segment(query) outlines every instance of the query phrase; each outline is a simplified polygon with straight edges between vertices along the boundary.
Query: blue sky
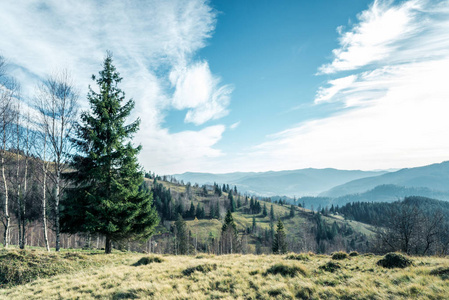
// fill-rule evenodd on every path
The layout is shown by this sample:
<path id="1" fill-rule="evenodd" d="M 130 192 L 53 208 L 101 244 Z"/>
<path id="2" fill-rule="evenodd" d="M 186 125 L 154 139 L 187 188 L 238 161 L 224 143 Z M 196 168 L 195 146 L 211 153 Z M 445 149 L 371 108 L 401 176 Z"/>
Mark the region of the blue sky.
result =
<path id="1" fill-rule="evenodd" d="M 449 2 L 420 0 L 398 1 L 335 0 L 321 1 L 206 1 L 202 0 L 136 1 L 85 1 L 73 3 L 62 1 L 19 1 L 5 0 L 0 5 L 0 52 L 9 62 L 9 72 L 21 82 L 23 99 L 31 99 L 40 80 L 63 68 L 69 70 L 80 92 L 82 107 L 87 108 L 85 97 L 91 74 L 97 74 L 107 49 L 113 52 L 116 66 L 124 78 L 122 89 L 137 102 L 133 116 L 142 118 L 141 129 L 134 141 L 144 146 L 139 160 L 145 169 L 162 174 L 171 174 L 189 171 L 206 172 L 261 171 L 294 169 L 310 167 L 371 170 L 419 166 L 449 159 L 449 87 Z"/>

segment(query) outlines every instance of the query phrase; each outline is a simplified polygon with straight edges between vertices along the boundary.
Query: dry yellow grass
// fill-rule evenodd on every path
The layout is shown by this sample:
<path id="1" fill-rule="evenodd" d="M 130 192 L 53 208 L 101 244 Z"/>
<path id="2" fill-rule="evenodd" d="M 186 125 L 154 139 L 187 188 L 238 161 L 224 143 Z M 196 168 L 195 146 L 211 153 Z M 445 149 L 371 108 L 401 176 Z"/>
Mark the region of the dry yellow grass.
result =
<path id="1" fill-rule="evenodd" d="M 213 256 L 205 255 L 195 256 L 161 256 L 162 262 L 154 262 L 146 265 L 132 266 L 146 254 L 113 254 L 109 256 L 108 263 L 100 267 L 93 267 L 34 281 L 30 283 L 0 290 L 0 299 L 192 299 L 335 299 L 449 299 L 449 280 L 443 276 L 430 275 L 431 271 L 437 268 L 449 268 L 449 260 L 445 258 L 425 257 L 413 258 L 415 265 L 404 269 L 385 269 L 375 264 L 382 257 L 361 255 L 338 261 L 341 268 L 332 272 L 325 271 L 319 267 L 332 260 L 329 256 L 319 255 L 310 255 L 308 260 L 288 260 L 286 255 L 281 256 L 269 255 L 235 255 Z M 272 272 L 273 265 L 278 265 L 276 272 Z M 289 274 L 290 269 L 299 271 Z M 188 268 L 199 267 L 194 270 Z"/>

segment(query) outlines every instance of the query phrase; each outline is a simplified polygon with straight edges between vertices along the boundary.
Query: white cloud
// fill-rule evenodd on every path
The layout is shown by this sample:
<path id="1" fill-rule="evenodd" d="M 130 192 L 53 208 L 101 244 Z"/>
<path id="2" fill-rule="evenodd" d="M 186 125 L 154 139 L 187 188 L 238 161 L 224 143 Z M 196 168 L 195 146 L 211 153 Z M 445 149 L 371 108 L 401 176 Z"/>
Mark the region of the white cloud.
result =
<path id="1" fill-rule="evenodd" d="M 349 31 L 342 33 L 343 28 L 339 26 L 338 31 L 341 35 L 339 41 L 341 47 L 332 51 L 335 57 L 332 63 L 323 65 L 319 68 L 320 73 L 330 74 L 346 70 L 353 70 L 364 66 L 387 58 L 396 50 L 400 47 L 400 42 L 405 40 L 422 29 L 417 16 L 417 11 L 421 9 L 425 1 L 407 1 L 400 5 L 396 6 L 392 6 L 392 1 L 388 1 L 376 0 L 369 9 L 361 13 L 358 17 L 359 22 Z"/>
<path id="2" fill-rule="evenodd" d="M 230 129 L 233 130 L 235 129 L 240 125 L 241 121 L 238 121 L 234 123 L 229 126 Z"/>
<path id="3" fill-rule="evenodd" d="M 327 81 L 330 86 L 320 88 L 317 92 L 315 103 L 322 105 L 326 102 L 340 101 L 345 105 L 330 116 L 303 123 L 268 137 L 268 141 L 256 146 L 251 153 L 251 169 L 255 171 L 270 169 L 276 170 L 309 167 L 332 167 L 346 169 L 373 169 L 411 167 L 449 160 L 449 119 L 447 115 L 449 108 L 449 34 L 449 1 L 407 1 L 397 5 L 390 1 L 376 1 L 369 9 L 361 14 L 358 23 L 347 32 L 341 31 L 341 47 L 335 50 L 336 57 L 332 63 L 321 67 L 321 72 L 345 76 Z M 388 27 L 393 32 L 384 32 Z"/>
<path id="4" fill-rule="evenodd" d="M 327 83 L 332 86 L 330 87 L 325 88 L 321 87 L 319 88 L 316 95 L 315 102 L 316 103 L 326 102 L 331 100 L 336 94 L 351 86 L 351 84 L 353 84 L 357 77 L 356 75 L 351 75 L 346 77 L 340 78 L 333 80 L 331 80 Z"/>
<path id="5" fill-rule="evenodd" d="M 172 173 L 174 168 L 184 164 L 177 162 L 191 158 L 190 164 L 199 164 L 220 152 L 213 147 L 221 137 L 222 132 L 218 129 L 200 130 L 171 134 L 163 126 L 166 112 L 171 109 L 189 108 L 185 120 L 199 125 L 227 114 L 231 89 L 228 85 L 220 85 L 220 79 L 212 74 L 206 61 L 197 62 L 194 58 L 195 53 L 206 45 L 215 28 L 216 14 L 207 0 L 173 0 L 167 1 L 147 0 L 126 1 L 114 0 L 102 3 L 94 0 L 71 2 L 52 0 L 20 1 L 4 0 L 0 12 L 0 35 L 2 39 L 0 53 L 6 57 L 13 66 L 13 73 L 22 83 L 24 95 L 31 97 L 39 80 L 61 68 L 70 69 L 82 97 L 87 94 L 87 86 L 95 83 L 90 80 L 91 74 L 98 74 L 107 49 L 113 52 L 115 65 L 124 78 L 121 87 L 129 98 L 133 98 L 137 102 L 132 118 L 141 117 L 141 129 L 134 140 L 144 146 L 140 159 L 145 168 L 160 173 Z M 185 135 L 202 145 L 197 148 L 194 155 L 185 155 Z M 169 76 L 174 70 L 184 70 L 179 75 L 179 87 L 175 81 L 176 94 L 174 98 Z M 194 88 L 190 89 L 183 80 L 187 80 Z M 197 101 L 193 104 L 186 104 L 191 100 Z M 170 151 L 159 151 L 168 147 Z M 88 107 L 85 100 L 82 107 Z"/>
<path id="6" fill-rule="evenodd" d="M 217 125 L 207 127 L 199 131 L 183 131 L 175 134 L 171 134 L 165 129 L 160 129 L 154 134 L 148 137 L 148 144 L 156 146 L 143 148 L 141 155 L 143 157 L 153 156 L 159 158 L 152 161 L 152 170 L 165 170 L 170 174 L 185 172 L 186 170 L 191 171 L 205 171 L 214 160 L 214 159 L 223 155 L 221 151 L 212 147 L 220 140 L 225 129 L 224 125 Z"/>
<path id="7" fill-rule="evenodd" d="M 227 106 L 229 105 L 232 88 L 230 85 L 219 86 L 220 79 L 213 75 L 210 70 L 209 66 L 207 62 L 201 62 L 193 64 L 189 67 L 185 67 L 180 70 L 173 70 L 170 75 L 171 84 L 176 88 L 173 98 L 173 106 L 177 109 L 184 109 L 189 108 L 184 121 L 200 125 L 212 119 L 218 119 L 228 114 Z"/>

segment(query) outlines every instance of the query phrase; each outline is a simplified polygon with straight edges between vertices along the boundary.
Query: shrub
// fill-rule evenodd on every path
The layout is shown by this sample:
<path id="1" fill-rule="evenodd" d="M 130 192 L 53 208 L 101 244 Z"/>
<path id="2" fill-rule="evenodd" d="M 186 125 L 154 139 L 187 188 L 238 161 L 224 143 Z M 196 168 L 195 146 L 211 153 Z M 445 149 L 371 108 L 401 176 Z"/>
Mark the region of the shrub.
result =
<path id="1" fill-rule="evenodd" d="M 306 268 L 302 266 L 292 265 L 294 266 L 288 265 L 280 264 L 276 264 L 267 269 L 267 270 L 264 275 L 272 274 L 274 275 L 279 274 L 285 277 L 286 276 L 294 277 L 299 274 L 306 275 L 307 273 Z"/>
<path id="2" fill-rule="evenodd" d="M 133 266 L 136 266 L 147 265 L 154 262 L 155 263 L 162 263 L 163 261 L 163 259 L 159 257 L 155 256 L 151 256 L 149 257 L 144 257 L 140 259 L 140 260 L 133 264 Z"/>
<path id="3" fill-rule="evenodd" d="M 435 276 L 439 276 L 443 279 L 449 279 L 449 267 L 438 267 L 440 268 L 433 269 L 430 273 L 430 274 Z"/>
<path id="4" fill-rule="evenodd" d="M 182 271 L 183 275 L 188 276 L 195 272 L 196 271 L 203 273 L 207 273 L 213 270 L 215 270 L 217 269 L 217 265 L 215 264 L 211 264 L 205 263 L 207 264 L 197 265 L 198 266 L 188 268 Z"/>
<path id="5" fill-rule="evenodd" d="M 356 251 L 351 251 L 349 254 L 350 257 L 354 257 L 359 255 L 360 254 Z"/>
<path id="6" fill-rule="evenodd" d="M 334 272 L 340 269 L 342 269 L 341 268 L 340 264 L 330 261 L 324 265 L 320 266 L 319 269 L 321 269 L 325 271 L 333 273 Z"/>
<path id="7" fill-rule="evenodd" d="M 399 253 L 388 253 L 382 259 L 377 262 L 377 265 L 381 266 L 385 268 L 404 268 L 409 266 L 412 265 L 412 260 L 409 259 L 403 255 Z"/>
<path id="8" fill-rule="evenodd" d="M 334 252 L 332 255 L 332 259 L 337 260 L 341 260 L 346 259 L 348 258 L 348 254 L 345 252 L 340 251 L 338 252 Z"/>
<path id="9" fill-rule="evenodd" d="M 307 261 L 309 260 L 309 256 L 306 254 L 304 253 L 300 253 L 302 254 L 290 254 L 285 257 L 286 260 L 294 260 Z"/>

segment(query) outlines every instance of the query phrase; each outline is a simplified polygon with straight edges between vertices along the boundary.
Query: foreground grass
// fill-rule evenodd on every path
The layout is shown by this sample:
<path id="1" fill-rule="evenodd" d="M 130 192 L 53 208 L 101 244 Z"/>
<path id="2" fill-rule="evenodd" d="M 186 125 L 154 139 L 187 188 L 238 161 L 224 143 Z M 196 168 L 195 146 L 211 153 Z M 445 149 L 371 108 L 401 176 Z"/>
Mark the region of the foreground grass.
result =
<path id="1" fill-rule="evenodd" d="M 110 255 L 97 254 L 93 255 L 86 252 L 72 257 L 66 253 L 52 255 L 68 270 L 51 274 L 44 273 L 29 279 L 29 283 L 4 286 L 0 291 L 0 299 L 133 299 L 137 298 L 158 299 L 293 299 L 297 298 L 308 299 L 449 299 L 449 277 L 445 270 L 449 270 L 449 260 L 445 258 L 425 257 L 413 258 L 413 265 L 403 269 L 387 269 L 375 264 L 382 257 L 369 255 L 361 255 L 333 261 L 330 256 L 303 254 L 299 256 L 252 255 L 198 256 L 161 256 L 138 254 L 125 254 L 117 253 Z M 27 253 L 21 252 L 24 262 L 28 261 L 27 255 L 33 255 L 42 259 L 50 255 L 43 252 L 35 251 Z M 40 267 L 32 265 L 28 268 L 22 264 L 22 273 Z M 331 261 L 333 268 L 327 267 Z M 1 254 L 7 254 L 5 249 Z M 0 261 L 3 265 L 8 262 Z"/>

